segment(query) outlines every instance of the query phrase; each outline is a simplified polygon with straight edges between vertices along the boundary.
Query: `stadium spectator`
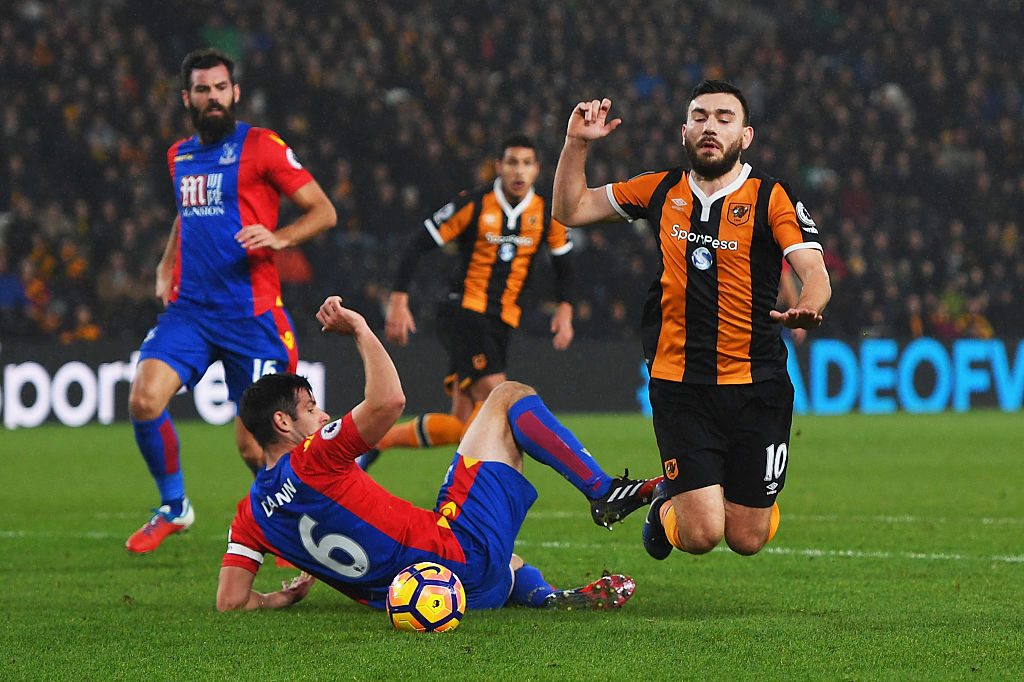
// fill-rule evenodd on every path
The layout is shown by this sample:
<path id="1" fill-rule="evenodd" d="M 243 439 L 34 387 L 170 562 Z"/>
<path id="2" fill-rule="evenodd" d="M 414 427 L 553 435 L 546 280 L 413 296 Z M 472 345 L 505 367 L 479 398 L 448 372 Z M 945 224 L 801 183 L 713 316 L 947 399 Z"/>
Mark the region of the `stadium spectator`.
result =
<path id="1" fill-rule="evenodd" d="M 86 304 L 81 303 L 75 306 L 73 321 L 71 325 L 59 334 L 60 343 L 66 345 L 82 341 L 91 342 L 99 340 L 102 336 L 102 331 L 99 325 L 94 322 L 92 309 Z"/>
<path id="2" fill-rule="evenodd" d="M 23 284 L 18 274 L 10 269 L 8 255 L 6 249 L 0 248 L 0 328 L 4 338 L 23 336 L 27 334 L 30 328 L 29 301 Z"/>

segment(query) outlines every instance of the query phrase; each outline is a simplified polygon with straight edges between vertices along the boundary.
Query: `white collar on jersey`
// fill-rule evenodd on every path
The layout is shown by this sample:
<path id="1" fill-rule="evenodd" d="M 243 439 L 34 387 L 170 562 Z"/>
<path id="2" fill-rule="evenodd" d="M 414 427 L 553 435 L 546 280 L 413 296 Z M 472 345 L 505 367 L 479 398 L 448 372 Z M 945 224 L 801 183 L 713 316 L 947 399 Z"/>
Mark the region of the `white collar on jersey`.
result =
<path id="1" fill-rule="evenodd" d="M 700 220 L 706 222 L 709 218 L 712 205 L 719 199 L 740 188 L 747 180 L 752 170 L 750 164 L 744 163 L 738 176 L 733 182 L 708 197 L 704 193 L 694 182 L 692 172 L 687 174 L 689 186 L 694 194 L 702 204 L 702 208 Z"/>
<path id="2" fill-rule="evenodd" d="M 496 178 L 493 185 L 495 196 L 507 219 L 507 224 L 510 229 L 517 227 L 519 217 L 526 209 L 535 195 L 534 188 L 531 186 L 526 194 L 516 206 L 512 207 L 507 200 L 502 190 L 500 178 Z"/>

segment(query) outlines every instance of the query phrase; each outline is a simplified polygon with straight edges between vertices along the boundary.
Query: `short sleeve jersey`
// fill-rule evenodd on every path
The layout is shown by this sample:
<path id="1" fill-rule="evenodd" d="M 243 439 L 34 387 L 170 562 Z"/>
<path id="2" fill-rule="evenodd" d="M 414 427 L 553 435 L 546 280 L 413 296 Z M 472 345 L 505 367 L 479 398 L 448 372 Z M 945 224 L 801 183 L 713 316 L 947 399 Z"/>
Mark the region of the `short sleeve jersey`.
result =
<path id="1" fill-rule="evenodd" d="M 279 277 L 270 248 L 261 248 L 248 253 L 235 239 L 235 235 L 244 225 L 261 224 L 273 232 L 277 227 L 281 194 L 290 195 L 312 180 L 285 142 L 273 131 L 239 122 L 232 133 L 214 144 L 203 144 L 197 135 L 177 142 L 169 148 L 167 157 L 181 224 L 171 300 L 228 316 L 253 316 L 281 306 Z"/>
<path id="2" fill-rule="evenodd" d="M 785 369 L 787 353 L 778 326 L 769 317 L 777 299 L 783 257 L 796 249 L 821 249 L 817 226 L 804 206 L 781 181 L 756 172 L 745 163 L 738 178 L 728 186 L 707 197 L 682 168 L 648 173 L 605 186 L 612 207 L 626 220 L 647 219 L 656 235 L 662 255 L 662 267 L 651 286 L 643 312 L 642 333 L 646 359 L 653 378 L 701 384 L 744 384 L 766 379 Z"/>
<path id="3" fill-rule="evenodd" d="M 424 226 L 439 248 L 450 242 L 456 242 L 461 263 L 452 285 L 452 292 L 464 308 L 481 313 L 498 316 L 511 327 L 518 327 L 522 313 L 518 301 L 534 264 L 534 258 L 542 244 L 546 245 L 552 256 L 558 257 L 571 252 L 572 244 L 568 229 L 550 216 L 550 209 L 546 201 L 531 189 L 515 207 L 510 205 L 501 188 L 500 179 L 491 186 L 463 192 L 424 221 Z"/>
<path id="4" fill-rule="evenodd" d="M 466 562 L 466 556 L 446 518 L 436 512 L 417 507 L 383 489 L 354 462 L 357 457 L 368 449 L 350 415 L 328 424 L 278 460 L 274 467 L 259 472 L 247 497 L 239 501 L 222 566 L 236 566 L 256 574 L 266 552 L 280 556 L 357 601 L 383 609 L 388 584 L 401 569 L 419 561 L 442 562 L 457 572 Z"/>

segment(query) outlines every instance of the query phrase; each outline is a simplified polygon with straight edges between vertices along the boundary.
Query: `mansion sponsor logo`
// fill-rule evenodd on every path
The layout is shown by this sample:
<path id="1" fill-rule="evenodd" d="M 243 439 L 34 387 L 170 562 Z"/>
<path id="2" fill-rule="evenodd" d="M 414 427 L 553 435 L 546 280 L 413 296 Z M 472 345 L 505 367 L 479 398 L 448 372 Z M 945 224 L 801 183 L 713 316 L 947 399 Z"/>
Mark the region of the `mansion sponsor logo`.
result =
<path id="1" fill-rule="evenodd" d="M 179 185 L 181 212 L 183 217 L 198 217 L 221 216 L 225 215 L 225 208 L 223 204 L 223 172 L 197 175 L 187 175 L 182 177 Z"/>

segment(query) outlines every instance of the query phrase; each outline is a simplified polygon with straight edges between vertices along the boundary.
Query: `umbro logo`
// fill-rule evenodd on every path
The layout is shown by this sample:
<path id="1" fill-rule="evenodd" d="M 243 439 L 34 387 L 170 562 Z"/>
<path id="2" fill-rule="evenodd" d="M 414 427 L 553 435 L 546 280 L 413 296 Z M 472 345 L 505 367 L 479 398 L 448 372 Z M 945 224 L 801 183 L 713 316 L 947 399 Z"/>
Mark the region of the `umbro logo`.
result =
<path id="1" fill-rule="evenodd" d="M 767 490 L 766 489 L 766 494 L 770 495 L 777 494 L 779 485 L 777 482 L 772 482 L 766 486 Z"/>
<path id="2" fill-rule="evenodd" d="M 672 198 L 671 201 L 672 207 L 673 209 L 682 211 L 687 205 L 687 203 L 684 199 L 678 198 Z"/>

